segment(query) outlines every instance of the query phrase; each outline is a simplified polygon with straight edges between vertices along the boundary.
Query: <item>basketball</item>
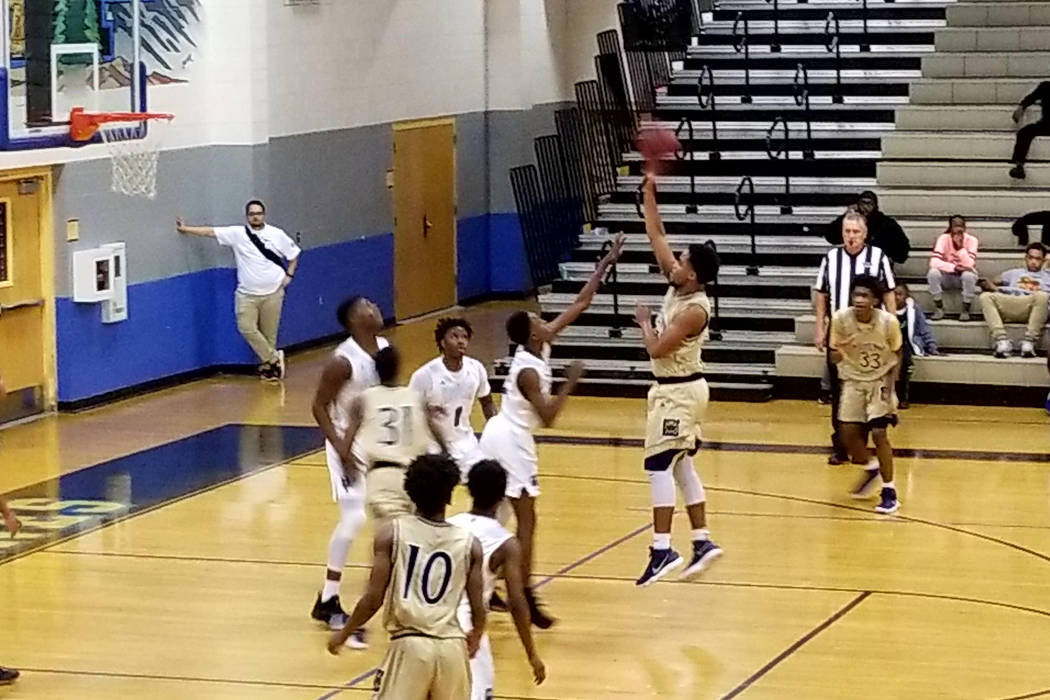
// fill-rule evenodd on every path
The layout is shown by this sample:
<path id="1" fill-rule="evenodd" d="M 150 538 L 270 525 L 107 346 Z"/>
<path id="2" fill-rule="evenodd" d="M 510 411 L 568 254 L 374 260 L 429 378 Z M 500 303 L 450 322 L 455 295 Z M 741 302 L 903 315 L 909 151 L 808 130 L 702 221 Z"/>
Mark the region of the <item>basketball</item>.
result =
<path id="1" fill-rule="evenodd" d="M 636 139 L 636 145 L 646 162 L 648 172 L 659 172 L 661 168 L 658 162 L 670 154 L 680 151 L 682 147 L 680 142 L 672 131 L 663 129 L 648 129 L 640 132 Z"/>

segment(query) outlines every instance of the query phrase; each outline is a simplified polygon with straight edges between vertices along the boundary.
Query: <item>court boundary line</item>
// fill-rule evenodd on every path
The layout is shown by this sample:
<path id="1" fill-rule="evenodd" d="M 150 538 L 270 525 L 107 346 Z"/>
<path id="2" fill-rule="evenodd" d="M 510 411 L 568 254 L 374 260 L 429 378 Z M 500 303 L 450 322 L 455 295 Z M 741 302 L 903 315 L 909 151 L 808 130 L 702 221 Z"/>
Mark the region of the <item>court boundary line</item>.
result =
<path id="1" fill-rule="evenodd" d="M 766 583 L 742 581 L 712 581 L 701 579 L 682 581 L 670 579 L 663 583 L 673 585 L 699 585 L 726 588 L 746 588 L 791 591 L 842 593 L 860 593 L 867 589 L 837 586 L 801 585 L 781 583 Z M 912 597 L 955 602 L 963 602 L 1007 609 L 1050 617 L 1050 611 L 1032 607 L 987 599 L 945 594 L 891 589 L 869 589 L 872 594 L 902 597 Z M 572 574 L 571 570 L 588 562 L 579 561 L 550 574 L 537 574 L 546 583 L 556 580 L 619 583 L 629 583 L 635 579 L 628 576 Z M 160 555 L 142 557 L 133 553 L 82 552 L 66 550 L 56 550 L 47 554 L 68 554 L 80 556 L 104 556 L 118 558 L 171 559 L 195 561 L 197 558 Z M 249 563 L 276 564 L 303 567 L 315 567 L 316 563 L 300 562 L 258 562 L 253 560 Z M 371 568 L 364 564 L 348 564 L 346 569 L 365 570 Z M 216 561 L 220 563 L 242 563 L 234 559 L 209 559 L 203 561 Z M 621 538 L 624 542 L 637 535 L 630 534 Z M 648 528 L 648 524 L 639 528 L 643 531 Z"/>
<path id="2" fill-rule="evenodd" d="M 872 595 L 872 591 L 863 591 L 843 607 L 816 627 L 811 630 L 735 687 L 727 694 L 721 696 L 720 700 L 731 700 L 741 694 L 808 643 L 850 612 Z"/>
<path id="3" fill-rule="evenodd" d="M 1050 689 L 1044 689 L 1046 690 L 1036 691 L 1031 693 L 1004 698 L 1003 700 L 1029 700 L 1033 698 L 1045 697 L 1050 695 Z"/>
<path id="4" fill-rule="evenodd" d="M 1033 453 L 914 448 L 893 448 L 894 457 L 922 459 L 942 459 L 993 462 L 1050 464 L 1050 453 Z M 703 441 L 701 450 L 732 452 L 747 452 L 785 454 L 804 454 L 825 455 L 830 453 L 830 446 L 801 444 L 732 442 L 726 441 Z M 642 438 L 628 438 L 575 435 L 536 435 L 535 439 L 537 443 L 585 446 L 602 446 L 639 448 L 645 446 Z"/>
<path id="5" fill-rule="evenodd" d="M 589 562 L 622 544 L 647 531 L 651 528 L 651 524 L 647 523 L 589 553 L 584 556 L 565 565 L 554 574 L 549 575 L 542 579 L 533 586 L 534 591 L 562 577 L 573 570 Z M 345 690 L 355 690 L 357 684 L 365 681 L 375 675 L 380 668 L 376 667 L 360 674 L 349 681 L 342 687 L 319 697 L 317 700 L 329 700 Z"/>
<path id="6" fill-rule="evenodd" d="M 325 689 L 334 687 L 333 685 L 320 683 L 286 682 L 190 676 L 182 676 L 114 671 L 99 671 L 45 668 L 21 667 L 20 670 L 28 673 L 120 678 L 127 679 L 223 684 L 230 685 L 253 686 L 284 688 Z"/>
<path id="7" fill-rule="evenodd" d="M 904 515 L 899 512 L 891 515 L 877 516 L 872 510 L 840 503 L 798 496 L 707 485 L 706 490 L 713 492 L 731 493 L 811 504 L 872 515 L 874 522 L 904 521 L 928 526 L 969 536 L 1012 549 L 1050 563 L 1050 555 L 1004 539 L 960 527 L 918 517 Z M 646 484 L 642 480 L 619 477 L 559 475 L 557 478 L 595 481 L 603 481 L 633 484 Z"/>

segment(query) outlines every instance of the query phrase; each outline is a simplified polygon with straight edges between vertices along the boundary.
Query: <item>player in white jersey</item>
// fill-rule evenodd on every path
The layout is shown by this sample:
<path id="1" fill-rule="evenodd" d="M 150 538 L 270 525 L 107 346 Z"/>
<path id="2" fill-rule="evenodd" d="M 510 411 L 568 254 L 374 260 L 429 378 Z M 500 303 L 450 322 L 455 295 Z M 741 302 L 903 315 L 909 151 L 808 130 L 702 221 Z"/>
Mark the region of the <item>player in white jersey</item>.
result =
<path id="1" fill-rule="evenodd" d="M 463 317 L 440 318 L 435 329 L 435 339 L 441 356 L 433 359 L 422 366 L 412 374 L 408 385 L 422 395 L 428 406 L 440 407 L 443 412 L 438 419 L 441 432 L 447 439 L 447 451 L 460 467 L 464 483 L 471 466 L 483 458 L 470 419 L 475 399 L 480 403 L 486 421 L 494 416 L 497 410 L 492 397 L 486 369 L 482 363 L 466 354 L 472 334 L 472 326 Z"/>
<path id="2" fill-rule="evenodd" d="M 692 460 L 700 446 L 702 424 L 710 393 L 702 371 L 701 348 L 710 318 L 710 304 L 704 286 L 716 278 L 719 265 L 718 255 L 708 246 L 692 244 L 677 259 L 669 246 L 657 206 L 654 176 L 648 174 L 643 181 L 644 214 L 647 232 L 657 263 L 670 284 L 654 329 L 651 311 L 640 304 L 636 310 L 636 320 L 640 327 L 655 379 L 648 396 L 644 467 L 650 479 L 654 532 L 649 561 L 643 573 L 636 582 L 637 587 L 650 585 L 683 564 L 683 559 L 671 546 L 671 527 L 676 501 L 676 483 L 681 491 L 691 525 L 693 550 L 691 561 L 680 577 L 687 577 L 701 572 L 723 553 L 710 541 L 706 520 L 706 495 Z"/>
<path id="3" fill-rule="evenodd" d="M 505 575 L 508 593 L 509 608 L 522 644 L 533 672 L 535 682 L 540 685 L 546 678 L 546 669 L 535 648 L 531 633 L 530 616 L 520 572 L 521 547 L 516 538 L 501 525 L 497 518 L 497 511 L 505 496 L 507 474 L 498 463 L 492 460 L 482 460 L 472 466 L 468 478 L 468 485 L 473 501 L 472 511 L 449 517 L 448 522 L 469 531 L 480 543 L 483 555 L 482 568 L 484 599 L 489 600 L 495 588 L 496 580 L 501 573 Z M 487 634 L 482 636 L 477 654 L 471 660 L 471 700 L 490 700 L 493 696 L 495 672 L 490 642 Z M 465 631 L 471 629 L 471 611 L 469 601 L 465 596 L 459 608 L 459 621 Z"/>
<path id="4" fill-rule="evenodd" d="M 382 524 L 375 535 L 373 563 L 367 589 L 354 609 L 344 630 L 333 633 L 327 645 L 330 653 L 337 654 L 349 636 L 351 627 L 363 625 L 385 604 L 384 624 L 391 636 L 390 647 L 376 676 L 373 699 L 378 700 L 467 700 L 470 690 L 469 658 L 476 653 L 485 625 L 481 544 L 469 532 L 449 524 L 444 515 L 460 477 L 457 465 L 445 455 L 424 455 L 411 462 L 405 478 L 405 488 L 416 508 L 416 514 L 401 516 Z M 459 602 L 466 595 L 470 607 L 469 632 L 465 632 L 457 619 Z"/>
<path id="5" fill-rule="evenodd" d="M 349 337 L 337 347 L 324 369 L 313 399 L 312 412 L 326 440 L 326 455 L 334 499 L 339 507 L 339 520 L 330 537 L 325 581 L 311 613 L 313 618 L 335 627 L 341 626 L 347 617 L 339 602 L 340 582 L 352 541 L 365 519 L 365 491 L 352 458 L 351 443 L 345 438 L 350 418 L 350 408 L 356 396 L 379 382 L 374 363 L 374 355 L 389 343 L 377 335 L 383 326 L 382 316 L 375 303 L 362 297 L 355 296 L 342 303 L 336 311 L 340 324 L 348 330 Z"/>
<path id="6" fill-rule="evenodd" d="M 506 327 L 510 341 L 517 346 L 503 387 L 504 393 L 499 413 L 486 424 L 480 442 L 481 451 L 499 462 L 507 472 L 507 492 L 517 520 L 517 535 L 522 548 L 522 574 L 533 623 L 545 630 L 555 621 L 540 609 L 530 586 L 533 558 L 533 539 L 535 528 L 535 499 L 539 494 L 537 454 L 532 432 L 541 426 L 550 427 L 583 374 L 583 364 L 575 361 L 565 371 L 565 382 L 555 396 L 551 396 L 552 373 L 549 363 L 550 344 L 562 330 L 576 320 L 589 306 L 608 268 L 619 258 L 623 244 L 623 234 L 617 236 L 610 250 L 597 264 L 596 269 L 571 306 L 550 322 L 544 322 L 537 316 L 524 311 L 517 312 L 508 319 Z"/>
<path id="7" fill-rule="evenodd" d="M 375 522 L 413 513 L 413 506 L 404 488 L 405 470 L 415 458 L 427 452 L 429 446 L 436 441 L 443 451 L 446 443 L 435 420 L 437 408 L 428 407 L 420 393 L 409 387 L 397 385 L 400 372 L 400 355 L 392 345 L 376 353 L 374 364 L 380 383 L 356 396 L 350 409 L 350 419 L 345 438 L 352 446 L 352 452 L 361 472 L 366 473 L 366 506 Z"/>

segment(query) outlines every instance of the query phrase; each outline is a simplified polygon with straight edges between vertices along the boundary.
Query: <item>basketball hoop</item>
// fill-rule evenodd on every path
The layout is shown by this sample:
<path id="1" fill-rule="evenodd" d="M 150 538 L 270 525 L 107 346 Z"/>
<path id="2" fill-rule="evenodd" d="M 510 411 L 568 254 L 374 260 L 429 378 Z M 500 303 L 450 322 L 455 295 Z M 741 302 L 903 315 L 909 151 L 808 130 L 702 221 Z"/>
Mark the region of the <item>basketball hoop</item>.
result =
<path id="1" fill-rule="evenodd" d="M 167 113 L 129 112 L 89 113 L 79 106 L 70 112 L 70 138 L 82 145 L 99 133 L 111 157 L 112 169 L 112 190 L 130 196 L 143 196 L 153 200 L 156 194 L 156 175 L 161 139 L 155 134 L 147 139 L 147 124 L 153 121 L 156 125 L 169 123 L 175 116 Z M 124 124 L 121 126 L 102 129 L 105 124 Z"/>

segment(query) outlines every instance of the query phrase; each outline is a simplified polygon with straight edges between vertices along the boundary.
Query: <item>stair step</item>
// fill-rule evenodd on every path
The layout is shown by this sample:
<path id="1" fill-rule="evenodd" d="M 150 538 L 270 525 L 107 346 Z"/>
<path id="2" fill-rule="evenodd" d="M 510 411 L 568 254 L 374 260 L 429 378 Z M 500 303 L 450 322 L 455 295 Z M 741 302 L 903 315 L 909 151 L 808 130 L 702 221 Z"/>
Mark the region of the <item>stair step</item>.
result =
<path id="1" fill-rule="evenodd" d="M 1022 2 L 999 0 L 986 0 L 982 2 L 963 2 L 947 9 L 947 17 L 952 27 L 973 27 L 983 29 L 998 26 L 1044 26 L 1050 23 L 1050 3 L 1043 1 L 1031 2 Z"/>
<path id="2" fill-rule="evenodd" d="M 817 192 L 815 193 L 858 192 L 875 187 L 876 182 L 873 178 L 823 177 L 793 177 L 791 181 L 793 193 Z M 701 176 L 695 178 L 695 188 L 707 192 L 735 192 L 740 183 L 741 177 L 725 176 Z M 657 188 L 661 193 L 690 192 L 692 187 L 691 178 L 671 175 L 658 175 L 657 180 Z M 784 182 L 783 177 L 771 176 L 752 177 L 756 192 L 778 194 L 783 193 Z M 642 180 L 641 176 L 630 175 L 618 177 L 618 190 L 624 192 L 637 190 Z"/>
<path id="3" fill-rule="evenodd" d="M 958 104 L 965 105 L 1009 105 L 1011 109 L 1034 88 L 1035 84 L 1031 78 L 1011 78 L 994 77 L 990 78 L 926 78 L 911 82 L 911 104 L 938 105 Z"/>
<path id="4" fill-rule="evenodd" d="M 1012 220 L 1026 212 L 1047 209 L 1047 198 L 1045 192 L 1016 189 L 1008 189 L 913 188 L 880 187 L 876 190 L 879 194 L 881 209 L 904 218 L 912 216 L 943 216 L 945 212 L 963 211 L 971 218 L 992 217 Z"/>
<path id="5" fill-rule="evenodd" d="M 976 321 L 963 322 L 956 319 L 947 318 L 939 321 L 928 320 L 935 340 L 940 348 L 953 348 L 973 352 L 987 352 L 991 347 L 991 340 L 986 324 L 978 316 Z M 806 345 L 812 342 L 815 329 L 815 317 L 811 314 L 797 318 L 794 344 Z M 1025 332 L 1025 324 L 1005 324 L 1006 330 L 1015 348 L 1019 347 Z M 1045 348 L 1050 337 L 1045 329 L 1041 344 Z"/>
<path id="6" fill-rule="evenodd" d="M 720 316 L 742 315 L 758 318 L 794 317 L 812 311 L 812 305 L 809 300 L 783 299 L 752 299 L 727 297 L 719 300 Z M 619 306 L 622 314 L 631 314 L 636 304 L 641 303 L 652 308 L 658 308 L 662 300 L 663 294 L 627 294 L 619 295 Z M 540 305 L 544 312 L 561 313 L 574 303 L 577 294 L 546 293 L 539 296 Z M 611 294 L 600 292 L 595 295 L 589 310 L 595 313 L 611 313 L 613 308 L 613 299 Z"/>
<path id="7" fill-rule="evenodd" d="M 1046 359 L 1041 357 L 1033 358 L 995 358 L 990 353 L 977 354 L 962 353 L 939 357 L 914 357 L 914 372 L 911 380 L 917 383 L 960 384 L 975 387 L 990 385 L 1038 387 L 1045 391 L 1046 381 Z M 778 377 L 821 377 L 826 360 L 823 353 L 810 346 L 784 346 L 776 351 L 776 369 Z"/>
<path id="8" fill-rule="evenodd" d="M 882 139 L 883 158 L 889 161 L 895 160 L 956 162 L 985 160 L 1004 163 L 1009 160 L 1015 139 L 1013 130 L 993 132 L 907 131 L 899 130 Z M 1050 143 L 1045 139 L 1036 139 L 1028 155 L 1031 162 L 1050 161 Z"/>
<path id="9" fill-rule="evenodd" d="M 1041 51 L 1050 45 L 1050 26 L 1029 26 L 994 27 L 984 26 L 980 28 L 972 27 L 950 27 L 940 30 L 936 36 L 935 45 L 938 52 L 1008 52 Z"/>
<path id="10" fill-rule="evenodd" d="M 938 52 L 922 60 L 922 77 L 932 78 L 943 77 L 1030 77 L 1034 79 L 1046 77 L 1047 67 L 1050 63 L 1050 52 L 1042 51 L 1005 52 L 983 51 L 979 52 Z"/>
<path id="11" fill-rule="evenodd" d="M 1030 163 L 1026 165 L 1027 179 L 1019 180 L 1011 178 L 1008 173 L 1009 167 L 1005 157 L 1002 162 L 970 161 L 941 162 L 927 161 L 885 161 L 878 164 L 878 180 L 881 186 L 918 187 L 968 187 L 1011 191 L 1042 190 L 1045 197 L 1045 191 L 1050 185 L 1050 163 Z M 1017 211 L 1018 216 L 1024 212 Z"/>

